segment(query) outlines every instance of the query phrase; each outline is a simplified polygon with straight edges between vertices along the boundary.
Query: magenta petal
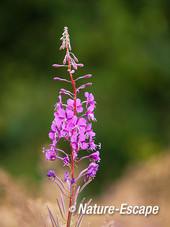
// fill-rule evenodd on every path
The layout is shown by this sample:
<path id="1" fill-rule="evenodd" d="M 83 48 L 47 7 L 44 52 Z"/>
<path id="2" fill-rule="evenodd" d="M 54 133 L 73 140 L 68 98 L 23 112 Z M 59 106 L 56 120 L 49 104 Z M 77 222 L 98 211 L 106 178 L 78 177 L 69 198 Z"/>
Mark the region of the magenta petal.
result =
<path id="1" fill-rule="evenodd" d="M 76 100 L 76 104 L 77 106 L 81 105 L 81 101 L 78 97 Z"/>
<path id="2" fill-rule="evenodd" d="M 73 117 L 74 115 L 73 111 L 68 109 L 66 111 L 67 115 L 67 119 L 69 119 Z"/>
<path id="3" fill-rule="evenodd" d="M 86 126 L 86 119 L 82 118 L 81 117 L 78 121 L 78 125 L 85 126 Z"/>
<path id="4" fill-rule="evenodd" d="M 78 147 L 78 144 L 74 142 L 71 142 L 72 147 L 75 151 Z"/>
<path id="5" fill-rule="evenodd" d="M 77 112 L 79 113 L 83 112 L 83 107 L 77 107 Z"/>
<path id="6" fill-rule="evenodd" d="M 89 147 L 88 143 L 84 142 L 81 144 L 82 151 L 83 150 L 84 150 L 88 149 L 88 145 Z"/>
<path id="7" fill-rule="evenodd" d="M 65 112 L 65 110 L 60 108 L 58 111 L 59 117 L 65 118 L 66 117 Z"/>
<path id="8" fill-rule="evenodd" d="M 52 131 L 56 131 L 56 125 L 53 123 L 51 126 Z"/>
<path id="9" fill-rule="evenodd" d="M 91 132 L 89 133 L 88 133 L 90 137 L 94 137 L 96 134 L 97 133 Z"/>
<path id="10" fill-rule="evenodd" d="M 89 94 L 88 92 L 84 92 L 86 93 L 84 94 L 86 98 L 90 95 Z"/>
<path id="11" fill-rule="evenodd" d="M 93 101 L 94 99 L 94 97 L 92 93 L 90 93 L 89 97 L 89 101 Z"/>
<path id="12" fill-rule="evenodd" d="M 79 139 L 80 143 L 82 141 L 85 141 L 86 138 L 84 134 L 80 134 Z"/>
<path id="13" fill-rule="evenodd" d="M 95 145 L 93 140 L 92 142 L 91 140 L 90 145 L 91 150 L 95 150 Z"/>
<path id="14" fill-rule="evenodd" d="M 53 143 L 53 146 L 56 146 L 57 142 L 56 138 L 54 138 L 53 141 L 52 145 Z"/>
<path id="15" fill-rule="evenodd" d="M 86 130 L 88 131 L 91 130 L 92 126 L 92 123 L 90 123 L 90 124 L 86 126 Z"/>
<path id="16" fill-rule="evenodd" d="M 89 155 L 89 158 L 91 158 L 95 161 L 98 161 L 99 163 L 100 159 L 99 155 L 100 155 L 99 151 L 97 151 Z"/>
<path id="17" fill-rule="evenodd" d="M 57 117 L 58 117 L 58 113 L 56 112 L 54 112 L 54 116 Z"/>
<path id="18" fill-rule="evenodd" d="M 95 121 L 96 120 L 93 113 L 89 113 L 91 114 L 87 114 L 89 115 L 87 116 L 89 120 Z"/>
<path id="19" fill-rule="evenodd" d="M 50 139 L 53 139 L 55 135 L 55 132 L 54 131 L 50 131 L 49 135 L 48 133 Z"/>
<path id="20" fill-rule="evenodd" d="M 60 94 L 58 97 L 60 102 L 62 102 L 62 96 Z"/>
<path id="21" fill-rule="evenodd" d="M 57 116 L 54 120 L 54 124 L 56 124 L 58 128 L 60 128 L 62 124 L 62 123 L 59 117 Z"/>
<path id="22" fill-rule="evenodd" d="M 74 133 L 71 137 L 71 142 L 77 142 L 77 133 Z"/>
<path id="23" fill-rule="evenodd" d="M 87 111 L 92 112 L 94 109 L 94 105 L 90 105 L 87 110 Z"/>
<path id="24" fill-rule="evenodd" d="M 72 122 L 75 126 L 77 123 L 78 118 L 75 114 L 72 119 Z"/>
<path id="25" fill-rule="evenodd" d="M 74 105 L 74 100 L 70 99 L 67 100 L 67 105 L 73 107 Z"/>

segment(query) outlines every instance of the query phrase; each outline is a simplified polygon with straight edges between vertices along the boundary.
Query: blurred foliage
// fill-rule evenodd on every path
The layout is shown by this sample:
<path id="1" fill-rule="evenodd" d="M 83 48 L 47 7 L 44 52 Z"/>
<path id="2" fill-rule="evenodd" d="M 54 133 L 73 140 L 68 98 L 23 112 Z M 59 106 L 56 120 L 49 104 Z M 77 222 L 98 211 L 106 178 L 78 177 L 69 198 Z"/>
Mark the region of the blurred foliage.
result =
<path id="1" fill-rule="evenodd" d="M 166 0 L 131 0 L 118 1 L 100 0 L 96 1 L 64 0 L 49 1 L 41 0 L 30 0 L 20 1 L 1 0 L 0 7 L 0 49 L 1 64 L 0 69 L 0 149 L 1 155 L 0 164 L 16 176 L 33 176 L 36 180 L 42 177 L 38 165 L 42 155 L 41 150 L 43 146 L 49 143 L 48 134 L 53 116 L 53 106 L 57 100 L 59 88 L 64 85 L 53 81 L 53 77 L 66 75 L 65 70 L 57 70 L 50 67 L 54 63 L 61 63 L 65 53 L 58 50 L 61 43 L 59 39 L 64 27 L 68 25 L 73 52 L 86 67 L 79 70 L 76 75 L 81 75 L 89 73 L 93 73 L 92 81 L 93 87 L 87 89 L 94 93 L 98 105 L 95 112 L 98 122 L 93 125 L 97 135 L 97 142 L 102 142 L 102 150 L 101 154 L 102 162 L 96 179 L 96 183 L 90 186 L 97 189 L 104 184 L 108 183 L 120 175 L 126 165 L 147 159 L 167 148 L 170 134 L 169 125 L 170 110 L 168 104 L 170 97 L 169 89 L 170 85 L 170 12 L 170 2 Z"/>

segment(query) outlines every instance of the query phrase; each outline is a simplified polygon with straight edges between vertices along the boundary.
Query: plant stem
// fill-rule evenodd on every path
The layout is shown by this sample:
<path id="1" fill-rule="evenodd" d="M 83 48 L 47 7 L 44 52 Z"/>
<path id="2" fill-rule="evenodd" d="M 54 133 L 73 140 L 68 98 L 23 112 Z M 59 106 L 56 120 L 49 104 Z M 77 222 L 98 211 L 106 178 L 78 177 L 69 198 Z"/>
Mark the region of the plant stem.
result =
<path id="1" fill-rule="evenodd" d="M 74 92 L 74 115 L 76 115 L 76 88 L 75 83 L 73 79 L 73 77 L 71 71 L 71 66 L 69 58 L 68 61 L 68 65 L 70 77 Z M 74 150 L 71 146 L 71 166 L 72 176 L 72 180 L 74 177 Z M 74 184 L 72 184 L 71 187 L 71 192 L 70 199 L 69 208 L 71 207 L 73 203 L 74 191 Z M 69 211 L 68 210 L 67 226 L 68 227 L 70 227 L 71 221 L 71 214 L 73 214 Z M 67 56 L 69 56 L 69 50 L 68 45 L 66 45 L 67 47 Z"/>

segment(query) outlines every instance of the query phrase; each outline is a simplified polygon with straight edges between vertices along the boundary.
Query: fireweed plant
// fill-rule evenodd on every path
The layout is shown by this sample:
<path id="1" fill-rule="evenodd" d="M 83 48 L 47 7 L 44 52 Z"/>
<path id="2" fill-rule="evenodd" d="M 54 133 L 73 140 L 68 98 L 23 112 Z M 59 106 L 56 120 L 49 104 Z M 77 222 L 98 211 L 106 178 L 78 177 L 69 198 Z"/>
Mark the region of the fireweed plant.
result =
<path id="1" fill-rule="evenodd" d="M 93 94 L 85 91 L 84 96 L 84 101 L 80 100 L 77 96 L 80 91 L 93 84 L 91 83 L 86 83 L 76 88 L 76 82 L 81 79 L 89 78 L 93 75 L 89 74 L 75 78 L 72 76 L 79 67 L 83 67 L 83 64 L 79 63 L 77 58 L 71 51 L 70 40 L 67 27 L 65 27 L 61 38 L 62 44 L 60 49 L 67 50 L 62 65 L 57 64 L 53 64 L 54 68 L 65 67 L 69 75 L 69 79 L 65 79 L 57 77 L 54 78 L 55 81 L 64 81 L 71 84 L 73 89 L 73 92 L 63 89 L 61 89 L 58 96 L 59 100 L 54 106 L 54 119 L 51 126 L 51 130 L 48 137 L 52 140 L 48 149 L 43 148 L 43 153 L 44 151 L 47 160 L 54 161 L 59 159 L 63 162 L 63 166 L 69 167 L 62 179 L 59 178 L 52 169 L 48 172 L 47 177 L 55 182 L 61 191 L 60 196 L 61 204 L 57 198 L 57 201 L 61 215 L 67 227 L 72 226 L 80 226 L 83 216 L 81 212 L 75 221 L 73 218 L 74 214 L 70 211 L 73 207 L 77 207 L 77 198 L 82 191 L 94 178 L 98 169 L 100 159 L 98 150 L 102 147 L 100 144 L 96 145 L 94 139 L 96 134 L 92 131 L 92 122 L 95 122 L 94 111 L 96 105 Z M 70 143 L 71 150 L 70 152 L 66 152 L 56 147 L 62 137 Z M 78 167 L 83 159 L 89 159 L 90 163 L 88 167 L 84 169 L 75 177 L 75 166 Z M 63 226 L 58 220 L 55 220 L 54 216 L 48 206 L 50 218 L 53 226 Z M 68 96 L 67 102 L 66 104 L 62 102 L 62 96 L 64 95 Z M 68 199 L 68 210 L 65 207 L 63 196 Z M 83 150 L 87 152 L 85 156 L 79 158 L 79 153 Z M 87 205 L 91 202 L 91 198 L 87 203 Z M 84 199 L 80 202 L 80 203 L 84 203 Z M 80 181 L 83 177 L 83 183 Z"/>

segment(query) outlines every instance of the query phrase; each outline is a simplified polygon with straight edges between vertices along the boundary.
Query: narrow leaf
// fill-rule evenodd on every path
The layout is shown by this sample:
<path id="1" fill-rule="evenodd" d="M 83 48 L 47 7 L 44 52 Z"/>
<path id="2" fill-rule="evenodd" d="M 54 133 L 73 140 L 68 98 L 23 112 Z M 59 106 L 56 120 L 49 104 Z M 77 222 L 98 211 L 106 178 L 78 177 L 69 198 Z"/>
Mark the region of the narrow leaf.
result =
<path id="1" fill-rule="evenodd" d="M 58 198 L 57 197 L 57 202 L 60 212 L 61 215 L 64 220 L 65 220 L 65 218 L 62 211 Z"/>
<path id="2" fill-rule="evenodd" d="M 61 193 L 60 192 L 60 196 L 63 209 L 64 214 L 66 215 L 65 207 L 63 197 Z"/>
<path id="3" fill-rule="evenodd" d="M 90 180 L 88 181 L 81 187 L 80 192 L 82 192 L 82 190 L 93 180 Z"/>
<path id="4" fill-rule="evenodd" d="M 49 213 L 52 224 L 53 227 L 58 227 L 54 217 L 49 207 L 48 208 L 48 204 L 47 206 Z"/>

